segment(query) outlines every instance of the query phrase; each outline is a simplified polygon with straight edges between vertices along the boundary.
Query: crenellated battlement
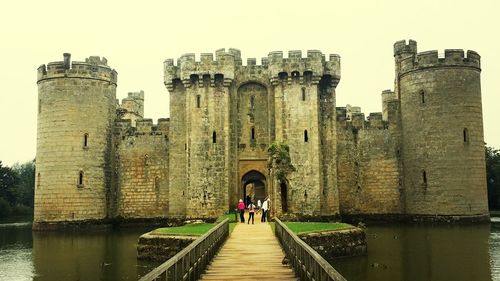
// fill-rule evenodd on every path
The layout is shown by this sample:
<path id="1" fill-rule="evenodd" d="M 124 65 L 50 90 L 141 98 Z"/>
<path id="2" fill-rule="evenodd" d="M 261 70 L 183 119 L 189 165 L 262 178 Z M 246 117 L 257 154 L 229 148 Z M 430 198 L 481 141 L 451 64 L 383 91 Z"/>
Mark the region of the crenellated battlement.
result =
<path id="1" fill-rule="evenodd" d="M 166 87 L 172 87 L 172 81 L 178 79 L 189 85 L 194 76 L 200 78 L 209 76 L 213 81 L 216 75 L 222 75 L 223 79 L 228 82 L 234 79 L 234 73 L 236 68 L 242 65 L 241 54 L 239 50 L 230 48 L 227 52 L 223 49 L 220 49 L 215 52 L 215 61 L 213 53 L 202 53 L 198 62 L 194 53 L 189 53 L 182 55 L 174 64 L 174 59 L 168 59 L 164 61 L 164 80 Z"/>
<path id="2" fill-rule="evenodd" d="M 428 68 L 449 67 L 470 67 L 480 70 L 480 57 L 477 52 L 470 50 L 466 52 L 461 49 L 447 49 L 444 51 L 444 55 L 440 55 L 438 51 L 434 50 L 417 53 L 417 45 L 415 41 L 411 40 L 407 44 L 405 40 L 394 43 L 394 55 L 399 66 L 399 75 L 404 74 L 415 70 Z"/>
<path id="3" fill-rule="evenodd" d="M 121 119 L 115 120 L 115 134 L 120 135 L 128 136 L 145 135 L 168 135 L 170 120 L 170 118 L 159 118 L 156 124 L 154 124 L 152 119 L 144 119 L 136 120 L 135 127 L 132 123 L 132 119 Z"/>
<path id="4" fill-rule="evenodd" d="M 107 59 L 103 57 L 102 59 L 97 56 L 93 56 L 86 58 L 85 62 L 74 61 L 70 61 L 71 54 L 65 52 L 63 61 L 51 62 L 46 65 L 44 64 L 38 67 L 37 83 L 45 80 L 57 78 L 76 78 L 100 80 L 115 84 L 117 83 L 117 72 L 109 67 L 107 64 Z"/>
<path id="5" fill-rule="evenodd" d="M 398 41 L 394 43 L 394 56 L 412 55 L 417 53 L 417 42 L 413 40 L 409 39 L 408 43 L 404 40 Z"/>
<path id="6" fill-rule="evenodd" d="M 212 86 L 216 75 L 221 75 L 225 85 L 234 79 L 236 71 L 250 71 L 255 72 L 256 68 L 262 73 L 266 75 L 273 81 L 283 80 L 284 77 L 289 78 L 296 78 L 304 76 L 317 81 L 324 75 L 330 75 L 336 84 L 340 79 L 340 56 L 335 54 L 331 54 L 327 61 L 324 54 L 317 50 L 309 50 L 306 57 L 302 57 L 302 51 L 292 50 L 288 52 L 288 58 L 284 58 L 282 51 L 276 51 L 270 52 L 266 58 L 262 58 L 260 66 L 255 58 L 249 58 L 245 66 L 242 64 L 241 53 L 238 49 L 220 49 L 215 52 L 215 60 L 213 54 L 209 53 L 202 53 L 198 62 L 194 53 L 183 54 L 176 62 L 172 59 L 165 60 L 164 65 L 164 74 L 165 84 L 170 90 L 173 89 L 173 81 L 178 80 L 182 81 L 186 85 L 190 85 L 194 82 L 198 81 L 200 86 L 204 85 L 203 79 L 210 77 Z"/>
<path id="7" fill-rule="evenodd" d="M 361 112 L 360 107 L 353 107 L 348 105 L 345 107 L 336 107 L 336 118 L 339 128 L 348 129 L 354 129 L 357 131 L 365 129 L 388 129 L 388 120 L 384 119 L 382 112 L 371 112 L 365 119 L 365 114 Z"/>
<path id="8" fill-rule="evenodd" d="M 330 54 L 328 60 L 326 60 L 325 55 L 321 52 L 317 50 L 308 50 L 306 58 L 302 56 L 302 51 L 298 50 L 292 50 L 288 52 L 288 58 L 283 58 L 283 52 L 280 51 L 270 52 L 268 56 L 268 63 L 269 75 L 272 80 L 278 81 L 286 78 L 289 80 L 304 77 L 313 81 L 319 81 L 322 76 L 327 75 L 332 76 L 332 82 L 336 85 L 340 79 L 340 56 L 336 54 Z"/>

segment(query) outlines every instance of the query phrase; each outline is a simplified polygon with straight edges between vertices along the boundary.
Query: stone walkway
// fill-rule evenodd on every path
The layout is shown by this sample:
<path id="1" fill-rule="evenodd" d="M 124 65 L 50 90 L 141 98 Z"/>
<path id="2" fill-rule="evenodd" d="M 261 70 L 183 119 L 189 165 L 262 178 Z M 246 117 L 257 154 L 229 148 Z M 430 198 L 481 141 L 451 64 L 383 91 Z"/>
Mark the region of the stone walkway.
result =
<path id="1" fill-rule="evenodd" d="M 255 224 L 238 223 L 233 231 L 221 249 L 200 279 L 201 280 L 235 280 L 239 281 L 250 280 L 298 280 L 290 267 L 282 265 L 284 254 L 281 247 L 272 230 L 270 224 L 260 222 L 260 216 L 256 214 Z M 248 212 L 244 215 L 248 220 Z"/>

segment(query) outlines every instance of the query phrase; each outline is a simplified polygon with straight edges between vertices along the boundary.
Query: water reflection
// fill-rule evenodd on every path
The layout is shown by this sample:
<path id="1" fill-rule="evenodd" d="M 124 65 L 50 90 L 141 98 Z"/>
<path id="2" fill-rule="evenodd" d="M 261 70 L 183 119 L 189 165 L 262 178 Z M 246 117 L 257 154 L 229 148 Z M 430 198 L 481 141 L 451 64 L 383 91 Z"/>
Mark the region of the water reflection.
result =
<path id="1" fill-rule="evenodd" d="M 31 250 L 32 246 L 31 229 L 31 222 L 0 221 L 0 280 L 31 280 L 35 271 L 32 261 Z"/>
<path id="2" fill-rule="evenodd" d="M 407 281 L 418 280 L 491 280 L 489 248 L 490 225 L 460 226 L 423 226 L 401 225 L 387 225 L 385 226 L 371 226 L 368 230 L 368 256 L 364 257 L 340 259 L 331 261 L 335 268 L 349 280 L 403 280 Z"/>
<path id="3" fill-rule="evenodd" d="M 350 281 L 367 280 L 373 281 L 452 280 L 491 280 L 500 281 L 500 219 L 490 225 L 460 226 L 423 226 L 399 225 L 369 226 L 368 231 L 368 256 L 335 260 L 331 263 Z M 0 280 L 130 280 L 136 280 L 153 268 L 155 264 L 136 260 L 136 245 L 138 237 L 149 229 L 114 229 L 96 232 L 83 231 L 59 233 L 55 232 L 43 233 L 31 231 L 31 222 L 10 222 L 0 222 Z"/>
<path id="4" fill-rule="evenodd" d="M 500 281 L 500 218 L 492 218 L 491 231 L 490 239 L 489 243 L 490 251 L 490 262 L 492 279 L 496 281 Z"/>
<path id="5" fill-rule="evenodd" d="M 140 230 L 120 229 L 95 232 L 67 233 L 33 233 L 33 257 L 36 273 L 34 280 L 42 281 L 47 280 L 136 280 L 147 272 L 154 266 L 150 263 L 137 261 L 136 256 L 136 245 L 138 236 L 148 230 Z"/>

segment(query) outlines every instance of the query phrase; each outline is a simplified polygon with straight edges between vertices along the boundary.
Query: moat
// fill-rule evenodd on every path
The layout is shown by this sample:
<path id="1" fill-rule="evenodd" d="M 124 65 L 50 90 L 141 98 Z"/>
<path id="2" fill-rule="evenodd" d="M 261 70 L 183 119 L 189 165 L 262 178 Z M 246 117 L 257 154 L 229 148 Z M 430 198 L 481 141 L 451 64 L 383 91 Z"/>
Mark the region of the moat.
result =
<path id="1" fill-rule="evenodd" d="M 472 225 L 468 226 L 446 225 L 437 226 L 407 225 L 389 225 L 369 226 L 367 231 L 368 241 L 368 256 L 333 260 L 333 266 L 349 280 L 480 280 L 500 280 L 500 218 L 493 218 L 491 225 Z M 0 221 L 0 280 L 136 280 L 151 269 L 155 264 L 136 260 L 136 245 L 138 237 L 149 229 L 145 228 L 126 228 L 87 232 L 43 233 L 31 231 L 31 223 L 28 218 L 15 221 Z"/>

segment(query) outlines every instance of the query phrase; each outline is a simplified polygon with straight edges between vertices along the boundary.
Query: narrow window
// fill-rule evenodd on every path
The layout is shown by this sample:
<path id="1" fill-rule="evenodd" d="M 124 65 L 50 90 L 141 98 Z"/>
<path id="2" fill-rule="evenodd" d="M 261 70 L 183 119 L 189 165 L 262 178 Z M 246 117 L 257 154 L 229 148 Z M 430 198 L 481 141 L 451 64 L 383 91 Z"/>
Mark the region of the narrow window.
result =
<path id="1" fill-rule="evenodd" d="M 285 182 L 281 182 L 280 184 L 281 202 L 282 211 L 285 212 L 289 211 L 288 210 L 287 193 L 287 186 Z"/>
<path id="2" fill-rule="evenodd" d="M 308 131 L 306 130 L 304 130 L 304 142 L 308 142 Z"/>
<path id="3" fill-rule="evenodd" d="M 302 101 L 305 101 L 306 99 L 306 89 L 304 88 L 303 87 L 301 91 L 302 95 Z"/>
<path id="4" fill-rule="evenodd" d="M 212 138 L 213 143 L 216 143 L 216 133 L 217 132 L 213 131 Z"/>
<path id="5" fill-rule="evenodd" d="M 427 185 L 427 177 L 425 169 L 424 171 L 423 169 L 422 174 L 423 184 L 426 185 Z"/>
<path id="6" fill-rule="evenodd" d="M 250 108 L 253 109 L 254 109 L 254 96 L 251 96 L 250 101 Z"/>
<path id="7" fill-rule="evenodd" d="M 78 177 L 78 186 L 81 187 L 83 186 L 84 175 L 83 171 L 80 171 Z"/>
<path id="8" fill-rule="evenodd" d="M 154 184 L 155 192 L 157 192 L 158 194 L 160 186 L 159 183 L 159 177 L 155 177 Z"/>
<path id="9" fill-rule="evenodd" d="M 469 139 L 468 132 L 468 130 L 469 129 L 465 128 L 463 130 L 463 139 L 464 143 L 468 143 Z"/>
<path id="10" fill-rule="evenodd" d="M 424 104 L 425 102 L 425 92 L 423 91 L 420 92 L 421 98 L 421 103 Z"/>
<path id="11" fill-rule="evenodd" d="M 41 99 L 39 99 L 38 108 L 38 112 L 40 115 L 42 108 Z"/>
<path id="12" fill-rule="evenodd" d="M 144 164 L 145 166 L 149 166 L 150 162 L 149 155 L 147 154 L 145 154 L 144 159 Z"/>
<path id="13" fill-rule="evenodd" d="M 86 148 L 88 147 L 88 133 L 85 133 L 84 136 L 83 143 L 83 147 Z"/>
<path id="14" fill-rule="evenodd" d="M 40 188 L 41 180 L 41 176 L 39 172 L 37 175 L 37 188 Z"/>
<path id="15" fill-rule="evenodd" d="M 255 140 L 255 129 L 253 126 L 251 129 L 251 139 L 254 140 Z"/>
<path id="16" fill-rule="evenodd" d="M 200 95 L 197 95 L 196 98 L 196 104 L 197 108 L 200 108 L 200 97 L 201 99 Z"/>

